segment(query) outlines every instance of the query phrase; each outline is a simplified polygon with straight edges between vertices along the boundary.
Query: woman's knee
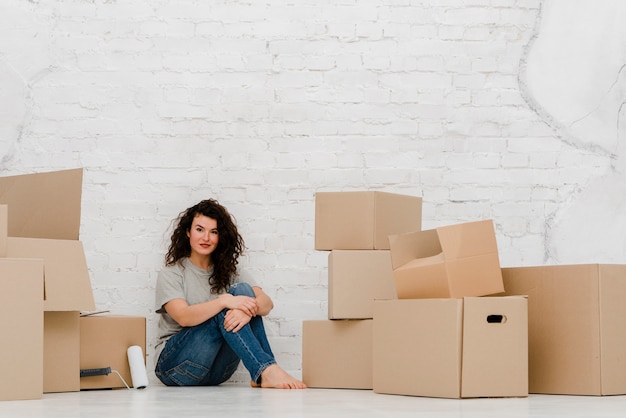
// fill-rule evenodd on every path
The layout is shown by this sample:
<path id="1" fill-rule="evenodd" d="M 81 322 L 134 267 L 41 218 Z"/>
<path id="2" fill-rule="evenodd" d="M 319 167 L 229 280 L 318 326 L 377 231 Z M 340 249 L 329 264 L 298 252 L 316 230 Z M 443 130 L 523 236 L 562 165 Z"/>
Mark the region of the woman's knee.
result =
<path id="1" fill-rule="evenodd" d="M 244 296 L 255 297 L 254 291 L 251 286 L 247 283 L 243 282 L 239 282 L 232 285 L 228 291 L 228 293 L 232 294 L 234 296 Z"/>

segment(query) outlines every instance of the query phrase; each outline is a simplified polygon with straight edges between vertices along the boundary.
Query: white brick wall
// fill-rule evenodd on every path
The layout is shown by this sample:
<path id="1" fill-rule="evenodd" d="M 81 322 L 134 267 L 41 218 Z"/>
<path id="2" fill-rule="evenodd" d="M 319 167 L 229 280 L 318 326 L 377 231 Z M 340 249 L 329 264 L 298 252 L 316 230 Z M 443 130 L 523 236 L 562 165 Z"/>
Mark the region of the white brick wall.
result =
<path id="1" fill-rule="evenodd" d="M 185 207 L 210 196 L 218 199 L 234 212 L 249 248 L 243 263 L 275 300 L 276 309 L 268 319 L 268 329 L 279 361 L 295 374 L 300 372 L 301 320 L 326 318 L 326 253 L 313 251 L 315 191 L 375 189 L 424 196 L 424 227 L 493 217 L 503 266 L 537 264 L 551 261 L 550 231 L 556 219 L 567 218 L 567 208 L 586 184 L 611 171 L 611 153 L 577 143 L 551 125 L 544 112 L 523 100 L 533 95 L 517 82 L 526 79 L 520 64 L 542 11 L 540 0 L 371 0 L 285 1 L 129 0 L 125 1 L 37 0 L 3 0 L 0 7 L 0 175 L 7 175 L 79 167 L 85 167 L 81 237 L 85 246 L 98 308 L 148 317 L 148 343 L 154 344 L 156 321 L 153 304 L 154 283 L 167 244 L 169 222 Z M 609 261 L 625 262 L 623 253 L 607 254 Z M 577 243 L 558 242 L 567 249 Z"/>

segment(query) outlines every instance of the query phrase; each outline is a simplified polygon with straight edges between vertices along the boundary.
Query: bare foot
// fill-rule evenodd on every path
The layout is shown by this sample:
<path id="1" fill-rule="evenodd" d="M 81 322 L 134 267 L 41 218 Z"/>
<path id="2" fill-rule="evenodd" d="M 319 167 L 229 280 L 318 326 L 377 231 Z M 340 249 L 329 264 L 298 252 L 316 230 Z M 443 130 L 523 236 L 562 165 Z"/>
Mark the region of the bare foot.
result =
<path id="1" fill-rule="evenodd" d="M 274 364 L 267 367 L 261 374 L 261 382 L 260 387 L 265 388 L 290 389 L 305 389 L 306 385 L 301 381 L 294 378 L 276 364 Z M 259 387 L 259 385 L 251 381 L 251 387 Z"/>

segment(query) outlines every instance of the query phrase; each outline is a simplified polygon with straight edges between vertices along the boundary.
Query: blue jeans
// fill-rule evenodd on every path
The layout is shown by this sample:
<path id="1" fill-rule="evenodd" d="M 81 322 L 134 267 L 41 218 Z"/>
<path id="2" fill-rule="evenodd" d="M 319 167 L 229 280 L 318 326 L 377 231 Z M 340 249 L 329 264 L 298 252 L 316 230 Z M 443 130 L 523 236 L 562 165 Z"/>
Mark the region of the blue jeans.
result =
<path id="1" fill-rule="evenodd" d="M 225 331 L 224 324 L 226 309 L 203 323 L 196 326 L 184 328 L 168 340 L 156 364 L 155 375 L 167 386 L 203 386 L 218 385 L 228 380 L 235 372 L 241 359 L 253 381 L 259 384 L 262 371 L 276 362 L 267 339 L 261 316 L 252 317 L 249 323 L 236 333 Z M 255 296 L 251 286 L 246 283 L 236 283 L 227 292 L 233 295 Z"/>

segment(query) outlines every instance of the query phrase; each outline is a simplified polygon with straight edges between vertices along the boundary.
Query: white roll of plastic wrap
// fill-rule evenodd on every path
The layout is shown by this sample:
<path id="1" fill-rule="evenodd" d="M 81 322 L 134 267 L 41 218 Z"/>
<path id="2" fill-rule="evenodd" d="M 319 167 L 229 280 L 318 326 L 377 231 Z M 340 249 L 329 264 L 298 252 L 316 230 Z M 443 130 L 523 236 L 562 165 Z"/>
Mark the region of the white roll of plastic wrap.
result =
<path id="1" fill-rule="evenodd" d="M 128 360 L 130 368 L 131 374 L 132 384 L 134 388 L 139 389 L 145 389 L 148 385 L 148 379 L 144 360 L 143 353 L 141 347 L 136 345 L 134 346 L 130 346 L 127 350 Z"/>

